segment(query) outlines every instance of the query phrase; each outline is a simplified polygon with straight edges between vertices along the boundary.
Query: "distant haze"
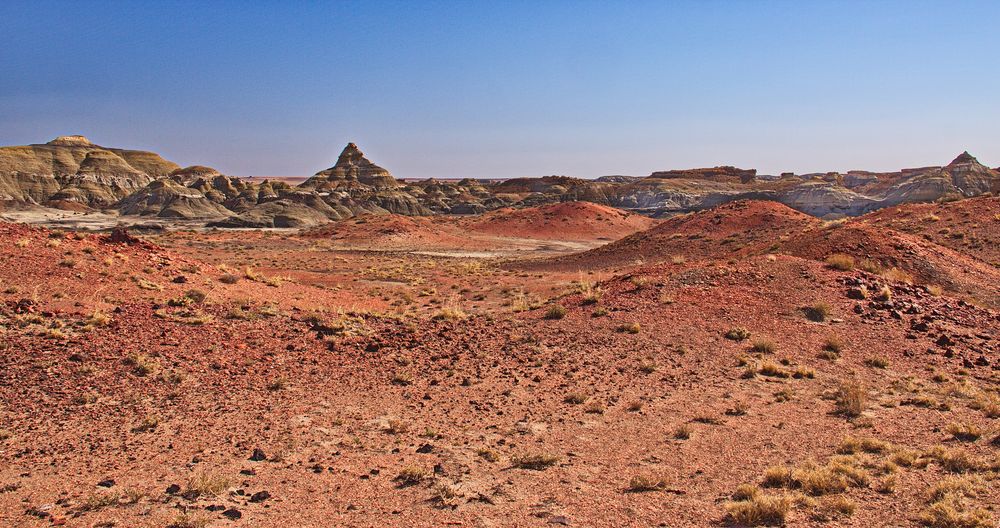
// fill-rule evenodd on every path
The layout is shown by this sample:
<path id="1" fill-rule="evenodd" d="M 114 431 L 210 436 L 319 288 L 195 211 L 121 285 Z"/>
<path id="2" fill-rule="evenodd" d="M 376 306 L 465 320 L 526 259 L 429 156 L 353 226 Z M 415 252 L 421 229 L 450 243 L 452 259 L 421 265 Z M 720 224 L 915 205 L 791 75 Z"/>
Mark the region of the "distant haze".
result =
<path id="1" fill-rule="evenodd" d="M 63 134 L 82 134 L 101 145 L 152 150 L 183 165 L 204 164 L 228 174 L 307 176 L 333 165 L 343 145 L 352 140 L 374 161 L 400 178 L 502 178 L 556 174 L 587 177 L 616 174 L 647 175 L 655 170 L 723 165 L 756 168 L 762 173 L 879 170 L 945 164 L 965 149 L 990 166 L 1000 165 L 1000 73 L 995 66 L 1000 44 L 1000 2 L 747 2 L 743 1 L 645 2 L 224 2 L 50 2 L 7 0 L 0 7 L 0 145 L 44 142 Z"/>

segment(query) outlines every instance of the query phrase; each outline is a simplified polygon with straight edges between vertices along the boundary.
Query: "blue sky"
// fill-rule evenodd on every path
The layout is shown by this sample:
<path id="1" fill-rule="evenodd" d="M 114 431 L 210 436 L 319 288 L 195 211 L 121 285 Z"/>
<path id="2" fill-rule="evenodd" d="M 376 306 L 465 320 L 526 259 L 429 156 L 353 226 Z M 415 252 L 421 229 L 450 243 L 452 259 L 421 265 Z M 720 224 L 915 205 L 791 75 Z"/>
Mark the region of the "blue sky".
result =
<path id="1" fill-rule="evenodd" d="M 763 1 L 627 2 L 373 2 L 51 2 L 4 0 L 0 10 L 0 145 L 43 142 L 57 135 L 80 133 L 103 145 L 154 150 L 183 165 L 206 164 L 233 175 L 310 175 L 331 165 L 344 144 L 353 140 L 375 161 L 400 177 L 505 177 L 562 174 L 589 177 L 611 174 L 645 175 L 655 170 L 731 164 L 768 173 L 863 169 L 885 170 L 946 163 L 965 148 L 991 166 L 1000 165 L 1000 31 L 1000 2 L 767 2 Z"/>

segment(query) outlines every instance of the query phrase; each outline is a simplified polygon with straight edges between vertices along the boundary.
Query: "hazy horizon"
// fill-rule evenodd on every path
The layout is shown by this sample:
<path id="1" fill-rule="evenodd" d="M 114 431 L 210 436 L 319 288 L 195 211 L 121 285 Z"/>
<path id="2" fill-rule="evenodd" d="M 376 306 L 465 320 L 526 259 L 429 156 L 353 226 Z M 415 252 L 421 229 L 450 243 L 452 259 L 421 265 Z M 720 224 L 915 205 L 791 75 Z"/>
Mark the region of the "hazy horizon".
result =
<path id="1" fill-rule="evenodd" d="M 355 141 L 371 160 L 402 178 L 506 178 L 557 174 L 589 178 L 617 174 L 643 176 L 657 170 L 733 165 L 767 174 L 861 170 L 892 171 L 907 167 L 944 165 L 965 149 L 991 167 L 1000 164 L 1000 108 L 995 102 L 1000 74 L 989 68 L 1000 39 L 988 21 L 998 19 L 1000 4 L 985 2 L 796 3 L 792 2 L 630 2 L 454 3 L 340 2 L 305 5 L 217 3 L 115 4 L 98 8 L 87 3 L 10 1 L 0 7 L 0 65 L 8 78 L 0 86 L 0 145 L 42 143 L 60 135 L 81 134 L 104 146 L 150 150 L 182 165 L 204 164 L 236 176 L 305 177 L 332 165 L 346 142 Z"/>

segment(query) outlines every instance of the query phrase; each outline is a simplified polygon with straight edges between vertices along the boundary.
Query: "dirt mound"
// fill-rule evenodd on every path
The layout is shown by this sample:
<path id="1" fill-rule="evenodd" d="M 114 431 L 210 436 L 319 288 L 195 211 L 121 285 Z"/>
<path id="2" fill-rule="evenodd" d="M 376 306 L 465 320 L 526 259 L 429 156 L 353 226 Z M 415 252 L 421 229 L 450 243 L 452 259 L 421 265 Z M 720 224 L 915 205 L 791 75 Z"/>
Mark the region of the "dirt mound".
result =
<path id="1" fill-rule="evenodd" d="M 359 248 L 390 250 L 422 248 L 475 248 L 483 246 L 472 239 L 463 235 L 452 219 L 441 217 L 416 217 L 393 214 L 365 215 L 323 225 L 303 232 L 302 236 L 308 238 L 327 238 L 338 244 Z"/>
<path id="2" fill-rule="evenodd" d="M 602 267 L 640 262 L 652 262 L 696 258 L 727 258 L 737 255 L 764 252 L 780 240 L 821 224 L 820 220 L 778 203 L 767 201 L 736 201 L 694 213 L 672 217 L 654 227 L 593 250 L 552 260 L 548 264 L 563 266 Z"/>
<path id="3" fill-rule="evenodd" d="M 891 279 L 941 287 L 955 294 L 994 306 L 1000 305 L 1000 269 L 964 254 L 920 237 L 871 224 L 865 221 L 851 221 L 808 231 L 782 243 L 778 251 L 806 258 L 822 261 L 835 254 L 849 255 L 855 259 L 855 265 L 878 275 L 883 275 Z"/>
<path id="4" fill-rule="evenodd" d="M 499 236 L 541 239 L 582 240 L 615 240 L 627 235 L 649 228 L 656 224 L 656 220 L 644 216 L 589 202 L 566 202 L 519 209 L 505 208 L 462 222 L 463 227 L 476 232 Z"/>
<path id="5" fill-rule="evenodd" d="M 860 217 L 855 221 L 879 227 L 885 227 L 915 235 L 1000 268 L 1000 197 L 983 197 L 945 203 L 909 204 L 885 209 Z"/>

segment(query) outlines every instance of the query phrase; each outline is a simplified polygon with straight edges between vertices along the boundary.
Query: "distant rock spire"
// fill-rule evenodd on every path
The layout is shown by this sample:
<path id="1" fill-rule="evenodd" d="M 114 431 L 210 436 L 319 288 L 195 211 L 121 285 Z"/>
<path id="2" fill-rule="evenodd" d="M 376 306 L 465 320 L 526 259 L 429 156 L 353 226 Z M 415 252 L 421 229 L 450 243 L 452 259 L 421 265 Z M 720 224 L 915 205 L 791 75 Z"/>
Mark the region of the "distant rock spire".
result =
<path id="1" fill-rule="evenodd" d="M 954 159 L 950 164 L 950 165 L 970 163 L 978 163 L 978 160 L 967 151 L 965 151 Z"/>

